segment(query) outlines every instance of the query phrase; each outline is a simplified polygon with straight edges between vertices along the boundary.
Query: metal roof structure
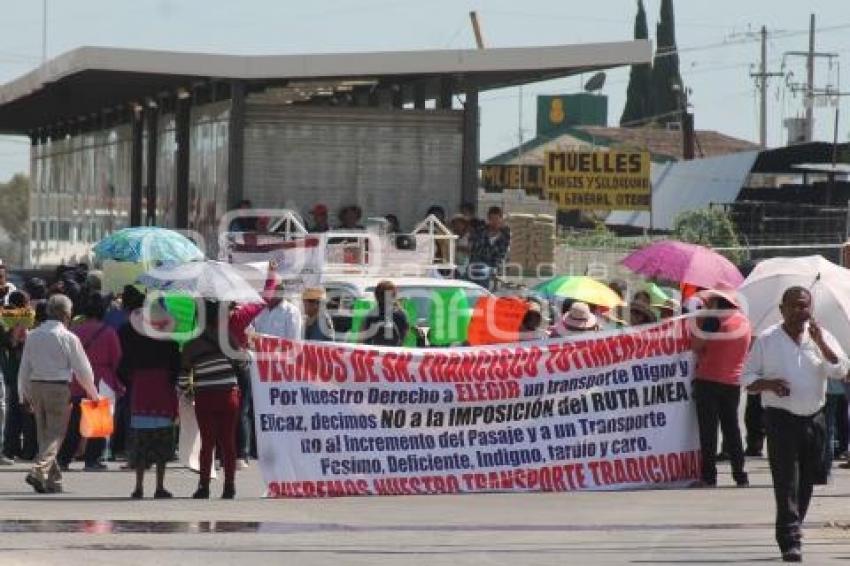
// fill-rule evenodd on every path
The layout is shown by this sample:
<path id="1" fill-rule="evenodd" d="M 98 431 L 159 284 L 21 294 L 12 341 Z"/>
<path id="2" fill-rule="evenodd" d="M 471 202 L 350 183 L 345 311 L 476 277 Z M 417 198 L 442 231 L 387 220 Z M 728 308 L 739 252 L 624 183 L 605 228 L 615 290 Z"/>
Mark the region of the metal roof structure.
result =
<path id="1" fill-rule="evenodd" d="M 793 168 L 801 172 L 843 175 L 850 174 L 850 164 L 844 163 L 829 164 L 817 163 L 807 163 L 803 164 L 793 165 Z"/>
<path id="2" fill-rule="evenodd" d="M 702 159 L 652 164 L 652 213 L 644 211 L 614 211 L 606 219 L 605 224 L 616 226 L 628 226 L 666 231 L 672 230 L 675 218 L 680 212 L 708 208 L 711 203 L 728 203 L 735 202 L 759 155 L 759 151 L 743 151 L 735 153 Z"/>
<path id="3" fill-rule="evenodd" d="M 403 102 L 411 102 L 415 96 L 434 98 L 448 89 L 439 79 L 451 78 L 451 94 L 473 88 L 480 91 L 558 78 L 618 66 L 651 62 L 651 44 L 645 40 L 621 42 L 533 47 L 325 54 L 273 55 L 231 55 L 94 47 L 81 47 L 54 58 L 32 71 L 0 87 L 0 134 L 27 134 L 38 128 L 87 117 L 108 108 L 124 108 L 179 89 L 189 90 L 199 83 L 236 80 L 264 87 L 289 88 L 291 102 L 317 95 L 324 96 L 342 90 L 389 82 L 400 88 Z M 421 89 L 417 95 L 413 93 L 416 81 Z"/>
<path id="4" fill-rule="evenodd" d="M 644 127 L 640 128 L 607 127 L 581 125 L 571 127 L 553 137 L 539 136 L 525 143 L 521 147 L 508 150 L 487 160 L 486 164 L 542 164 L 545 152 L 553 149 L 574 147 L 580 144 L 612 148 L 637 148 L 649 151 L 653 161 L 659 162 L 683 159 L 681 131 L 661 128 Z M 698 142 L 697 157 L 705 158 L 758 149 L 758 145 L 749 141 L 736 138 L 711 130 L 697 130 L 696 135 Z"/>

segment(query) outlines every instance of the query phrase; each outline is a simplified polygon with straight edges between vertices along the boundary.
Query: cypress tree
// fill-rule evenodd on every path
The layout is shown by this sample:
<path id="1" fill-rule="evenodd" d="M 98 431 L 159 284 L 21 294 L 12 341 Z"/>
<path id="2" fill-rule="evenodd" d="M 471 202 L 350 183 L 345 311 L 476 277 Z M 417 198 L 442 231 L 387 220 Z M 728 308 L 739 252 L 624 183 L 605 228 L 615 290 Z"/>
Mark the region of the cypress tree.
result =
<path id="1" fill-rule="evenodd" d="M 654 112 L 651 102 L 652 90 L 652 66 L 648 64 L 631 65 L 630 76 L 627 91 L 627 100 L 620 121 L 620 125 L 633 127 L 643 125 L 648 117 Z M 648 39 L 648 28 L 645 8 L 642 0 L 637 0 L 637 6 L 638 10 L 635 18 L 634 39 Z"/>
<path id="2" fill-rule="evenodd" d="M 656 30 L 656 51 L 652 71 L 652 93 L 653 113 L 656 117 L 654 121 L 665 125 L 669 123 L 680 121 L 680 116 L 676 113 L 680 108 L 680 100 L 681 92 L 673 89 L 674 85 L 682 86 L 676 42 L 673 4 L 672 0 L 662 0 L 659 20 Z"/>

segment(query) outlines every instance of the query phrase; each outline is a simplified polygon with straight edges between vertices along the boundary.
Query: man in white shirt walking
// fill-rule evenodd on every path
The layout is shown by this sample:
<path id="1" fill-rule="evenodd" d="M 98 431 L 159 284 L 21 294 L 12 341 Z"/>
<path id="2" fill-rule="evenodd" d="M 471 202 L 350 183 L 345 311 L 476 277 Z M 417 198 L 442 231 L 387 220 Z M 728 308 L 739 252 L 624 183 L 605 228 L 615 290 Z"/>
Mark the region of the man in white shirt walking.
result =
<path id="1" fill-rule="evenodd" d="M 18 390 L 21 404 L 30 407 L 35 416 L 39 450 L 31 470 L 25 480 L 37 493 L 54 493 L 62 491 L 61 483 L 62 477 L 56 458 L 65 435 L 71 405 L 69 383 L 75 377 L 90 399 L 96 400 L 98 395 L 91 366 L 79 338 L 66 328 L 72 317 L 72 303 L 67 296 L 59 294 L 51 297 L 47 303 L 47 320 L 29 334 L 24 347 L 18 377 Z"/>
<path id="2" fill-rule="evenodd" d="M 285 283 L 281 283 L 276 286 L 274 293 L 266 297 L 266 306 L 253 320 L 252 325 L 255 332 L 290 340 L 301 340 L 303 323 L 301 313 L 297 306 L 283 297 Z"/>
<path id="3" fill-rule="evenodd" d="M 767 444 L 777 510 L 776 521 L 776 539 L 785 562 L 802 562 L 801 529 L 815 485 L 826 481 L 824 450 L 826 429 L 823 411 L 828 378 L 843 379 L 850 365 L 843 351 L 833 336 L 819 326 L 812 318 L 812 297 L 810 291 L 802 287 L 791 287 L 783 293 L 780 308 L 783 322 L 764 331 L 756 340 L 744 371 L 743 379 L 750 393 L 760 393 L 765 410 Z"/>

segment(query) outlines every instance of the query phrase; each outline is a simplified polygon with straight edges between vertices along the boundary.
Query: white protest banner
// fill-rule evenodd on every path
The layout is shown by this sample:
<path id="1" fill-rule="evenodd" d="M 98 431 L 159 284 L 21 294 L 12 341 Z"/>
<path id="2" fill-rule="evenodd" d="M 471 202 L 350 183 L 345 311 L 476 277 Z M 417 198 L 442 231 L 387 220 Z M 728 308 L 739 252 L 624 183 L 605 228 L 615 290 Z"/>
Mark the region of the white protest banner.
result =
<path id="1" fill-rule="evenodd" d="M 327 343 L 292 342 L 265 336 L 253 336 L 253 398 L 261 466 L 269 497 L 436 494 L 468 492 L 607 490 L 679 485 L 700 478 L 700 457 L 696 418 L 691 399 L 692 357 L 685 319 L 675 319 L 660 324 L 579 338 L 470 348 L 432 349 L 394 349 Z"/>

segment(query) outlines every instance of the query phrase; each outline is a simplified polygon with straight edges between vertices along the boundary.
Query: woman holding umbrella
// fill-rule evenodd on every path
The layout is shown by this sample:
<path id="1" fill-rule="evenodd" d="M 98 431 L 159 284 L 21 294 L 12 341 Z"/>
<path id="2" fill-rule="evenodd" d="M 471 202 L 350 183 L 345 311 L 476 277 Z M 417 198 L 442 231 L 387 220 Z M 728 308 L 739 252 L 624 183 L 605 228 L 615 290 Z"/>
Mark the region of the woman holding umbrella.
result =
<path id="1" fill-rule="evenodd" d="M 183 351 L 181 363 L 182 383 L 186 383 L 194 394 L 195 410 L 201 437 L 200 464 L 200 479 L 198 487 L 193 495 L 194 499 L 208 499 L 214 448 L 219 447 L 224 470 L 225 480 L 222 499 L 233 499 L 235 495 L 236 447 L 236 430 L 240 412 L 240 394 L 236 371 L 231 360 L 225 352 L 234 350 L 229 343 L 222 344 L 221 340 L 228 340 L 228 330 L 219 328 L 220 312 L 220 303 L 208 300 L 205 303 L 205 328 L 198 337 L 187 343 Z"/>

